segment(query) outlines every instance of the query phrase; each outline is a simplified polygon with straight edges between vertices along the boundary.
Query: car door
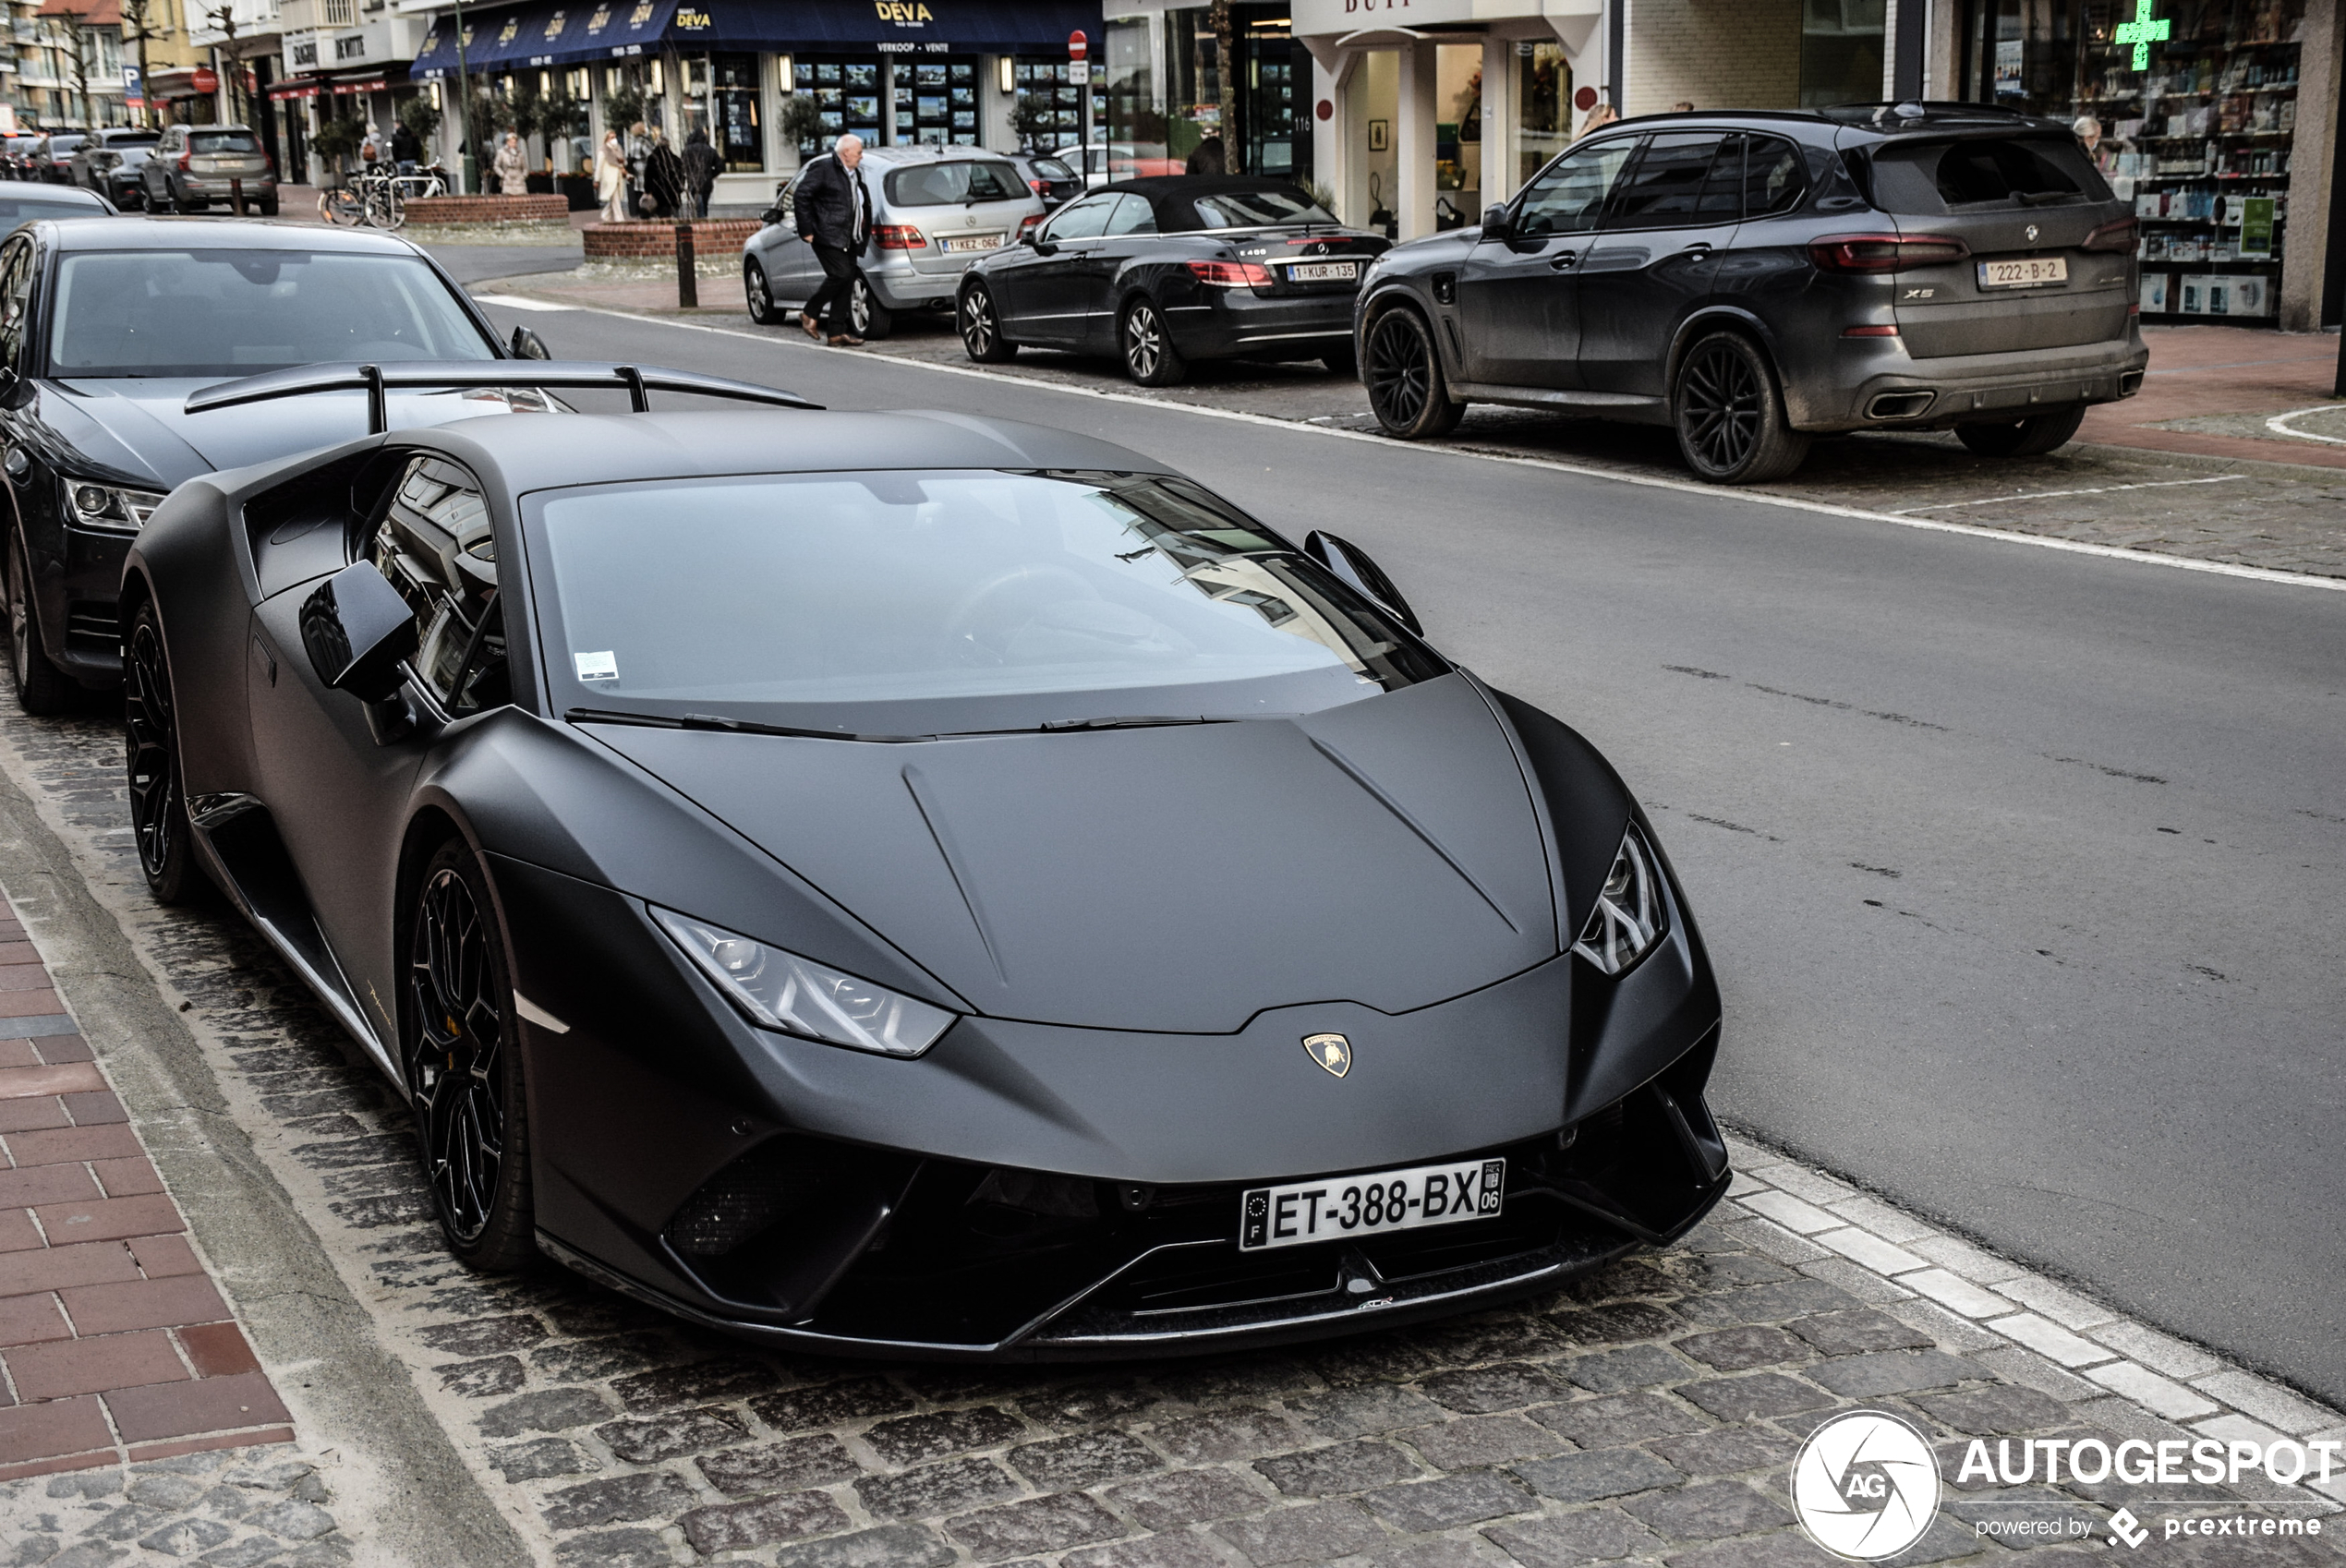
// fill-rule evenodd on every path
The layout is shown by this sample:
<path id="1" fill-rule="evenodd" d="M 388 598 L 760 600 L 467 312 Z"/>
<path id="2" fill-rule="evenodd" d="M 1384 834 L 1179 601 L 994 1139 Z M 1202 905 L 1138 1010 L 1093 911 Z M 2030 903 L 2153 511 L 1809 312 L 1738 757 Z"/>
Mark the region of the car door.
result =
<path id="1" fill-rule="evenodd" d="M 1154 248 L 1159 236 L 1155 207 L 1140 194 L 1119 193 L 1104 227 L 1101 239 L 1074 268 L 1075 285 L 1085 312 L 1082 332 L 1084 345 L 1104 352 L 1113 348 L 1119 281 L 1135 259 Z"/>
<path id="2" fill-rule="evenodd" d="M 180 127 L 172 127 L 165 132 L 155 151 L 142 167 L 142 187 L 149 205 L 160 207 L 169 202 L 168 173 L 175 161 L 186 133 Z"/>
<path id="3" fill-rule="evenodd" d="M 1598 235 L 1578 268 L 1581 385 L 1593 391 L 1659 396 L 1664 391 L 1669 347 L 1678 323 L 1694 305 L 1709 296 L 1739 215 L 1742 136 L 1717 130 L 1661 131 L 1651 136 L 1612 204 Z"/>
<path id="4" fill-rule="evenodd" d="M 802 303 L 810 296 L 817 285 L 815 277 L 820 271 L 810 245 L 797 232 L 794 207 L 801 176 L 794 176 L 776 199 L 777 223 L 757 236 L 760 263 L 766 270 L 770 296 L 779 303 Z"/>
<path id="5" fill-rule="evenodd" d="M 1512 206 L 1505 238 L 1479 238 L 1460 267 L 1456 285 L 1466 381 L 1561 390 L 1578 386 L 1579 306 L 1577 271 L 1595 235 L 1613 189 L 1635 152 L 1639 138 L 1634 133 L 1592 141 L 1569 151 L 1532 180 Z"/>
<path id="6" fill-rule="evenodd" d="M 1120 203 L 1123 192 L 1098 192 L 1063 208 L 1037 231 L 1031 254 L 1010 259 L 1012 264 L 989 271 L 1005 330 L 1019 342 L 1074 346 L 1082 340 L 1090 312 L 1084 301 L 1082 275 L 1094 261 L 1108 220 Z"/>
<path id="7" fill-rule="evenodd" d="M 258 775 L 263 797 L 328 944 L 363 1011 L 387 1042 L 396 1041 L 395 999 L 389 974 L 375 975 L 392 950 L 391 888 L 410 792 L 426 751 L 449 718 L 503 703 L 502 615 L 496 604 L 494 565 L 479 553 L 490 532 L 479 486 L 468 473 L 435 456 L 410 459 L 386 516 L 365 551 L 417 610 L 420 646 L 411 660 L 405 701 L 418 722 L 402 727 L 351 694 L 324 685 L 308 654 L 301 631 L 301 608 L 320 584 L 314 578 L 263 598 L 254 610 L 246 679 Z"/>

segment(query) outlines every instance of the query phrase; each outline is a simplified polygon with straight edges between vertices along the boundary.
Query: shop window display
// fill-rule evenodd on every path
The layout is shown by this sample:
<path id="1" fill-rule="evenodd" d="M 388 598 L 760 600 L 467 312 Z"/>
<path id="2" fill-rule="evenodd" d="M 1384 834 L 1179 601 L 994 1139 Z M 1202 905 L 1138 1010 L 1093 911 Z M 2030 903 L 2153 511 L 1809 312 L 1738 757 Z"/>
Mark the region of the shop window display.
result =
<path id="1" fill-rule="evenodd" d="M 2269 322 L 2277 310 L 2296 120 L 2304 0 L 2071 0 L 2048 6 L 2022 0 L 1973 0 L 1965 30 L 1965 97 L 2071 119 L 2117 195 L 2133 199 L 2142 224 L 2143 313 L 2146 320 L 2227 319 Z"/>

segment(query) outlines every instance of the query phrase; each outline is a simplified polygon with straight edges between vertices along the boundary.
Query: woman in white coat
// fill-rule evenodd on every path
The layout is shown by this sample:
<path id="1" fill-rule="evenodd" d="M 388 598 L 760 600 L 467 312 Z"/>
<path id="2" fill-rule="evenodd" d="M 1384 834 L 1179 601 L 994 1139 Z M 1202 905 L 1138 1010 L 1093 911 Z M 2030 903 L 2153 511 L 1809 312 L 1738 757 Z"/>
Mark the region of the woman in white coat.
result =
<path id="1" fill-rule="evenodd" d="M 601 220 L 613 223 L 626 221 L 630 215 L 624 211 L 627 168 L 625 152 L 616 128 L 606 131 L 596 159 L 595 175 L 597 194 L 602 205 Z"/>

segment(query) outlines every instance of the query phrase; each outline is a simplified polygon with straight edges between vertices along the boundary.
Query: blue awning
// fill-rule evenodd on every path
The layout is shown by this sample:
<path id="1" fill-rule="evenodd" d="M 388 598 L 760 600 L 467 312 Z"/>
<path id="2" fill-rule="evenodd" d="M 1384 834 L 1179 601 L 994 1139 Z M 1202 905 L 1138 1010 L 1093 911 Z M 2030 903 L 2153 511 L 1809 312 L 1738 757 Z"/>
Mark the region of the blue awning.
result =
<path id="1" fill-rule="evenodd" d="M 766 0 L 539 0 L 521 6 L 467 8 L 465 18 L 465 66 L 473 72 L 571 66 L 657 54 L 662 46 L 695 53 L 710 50 L 864 54 L 1025 53 L 1064 55 L 1069 33 L 1082 29 L 1097 41 L 1103 36 L 1101 0 L 794 0 L 787 6 Z M 453 17 L 443 14 L 435 22 L 411 68 L 411 79 L 435 80 L 452 77 L 458 62 Z"/>
<path id="2" fill-rule="evenodd" d="M 568 66 L 654 54 L 676 7 L 676 0 L 586 0 L 582 3 L 538 4 L 512 8 L 467 10 L 465 19 L 465 65 L 468 71 L 501 71 L 552 66 Z M 453 17 L 438 17 L 410 71 L 415 79 L 439 79 L 453 75 L 457 61 Z"/>
<path id="3" fill-rule="evenodd" d="M 795 0 L 785 6 L 768 0 L 687 0 L 677 7 L 667 38 L 674 48 L 825 53 L 1046 53 L 1063 56 L 1070 31 L 1083 30 L 1096 42 L 1103 37 L 1101 0 Z"/>

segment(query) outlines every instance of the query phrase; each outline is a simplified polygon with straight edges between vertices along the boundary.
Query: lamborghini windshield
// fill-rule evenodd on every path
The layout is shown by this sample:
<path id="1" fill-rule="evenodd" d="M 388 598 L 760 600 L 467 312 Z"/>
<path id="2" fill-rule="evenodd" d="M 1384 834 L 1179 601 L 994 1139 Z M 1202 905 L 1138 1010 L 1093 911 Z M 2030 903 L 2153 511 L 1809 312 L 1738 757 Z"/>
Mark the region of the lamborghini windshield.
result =
<path id="1" fill-rule="evenodd" d="M 67 252 L 60 263 L 50 346 L 50 374 L 61 378 L 243 376 L 292 366 L 337 361 L 490 360 L 497 351 L 429 265 L 412 256 L 269 250 L 193 249 L 181 251 L 142 249 L 120 252 Z"/>
<path id="2" fill-rule="evenodd" d="M 1373 605 L 1203 492 L 1175 478 L 1095 474 L 955 471 L 822 474 L 553 491 L 529 511 L 531 571 L 557 711 L 585 708 L 680 718 L 689 715 L 836 731 L 920 735 L 1130 718 L 1216 718 L 1316 711 L 1439 673 L 1443 667 Z"/>

